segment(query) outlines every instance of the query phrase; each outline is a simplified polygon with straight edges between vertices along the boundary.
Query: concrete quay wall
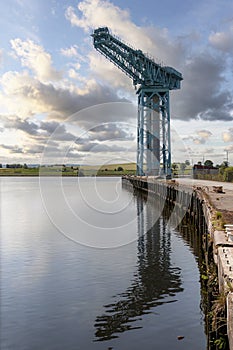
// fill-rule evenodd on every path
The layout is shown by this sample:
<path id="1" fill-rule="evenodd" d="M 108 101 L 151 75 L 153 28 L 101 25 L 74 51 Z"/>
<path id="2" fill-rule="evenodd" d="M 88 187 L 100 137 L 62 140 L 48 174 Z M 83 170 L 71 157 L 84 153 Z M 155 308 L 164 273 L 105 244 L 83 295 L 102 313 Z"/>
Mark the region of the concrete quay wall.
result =
<path id="1" fill-rule="evenodd" d="M 213 203 L 219 200 L 220 195 L 216 196 L 216 193 L 212 193 L 212 184 L 199 186 L 195 185 L 195 181 L 183 184 L 176 180 L 168 180 L 168 181 L 156 179 L 152 177 L 125 176 L 122 181 L 130 183 L 135 188 L 153 194 L 174 205 L 174 210 L 179 218 L 183 217 L 187 215 L 191 223 L 197 224 L 202 236 L 203 248 L 206 253 L 206 261 L 208 267 L 208 252 L 211 252 L 212 256 L 217 267 L 218 275 L 219 292 L 225 295 L 226 299 L 227 317 L 227 328 L 230 350 L 233 350 L 233 242 L 229 241 L 224 229 L 222 220 L 221 209 L 223 213 L 225 209 L 223 202 L 222 208 L 217 208 Z M 229 196 L 224 196 L 227 198 L 225 206 L 229 206 Z M 233 214 L 233 206 L 231 215 L 226 216 L 231 218 Z M 233 224 L 233 222 L 224 222 L 227 224 Z"/>

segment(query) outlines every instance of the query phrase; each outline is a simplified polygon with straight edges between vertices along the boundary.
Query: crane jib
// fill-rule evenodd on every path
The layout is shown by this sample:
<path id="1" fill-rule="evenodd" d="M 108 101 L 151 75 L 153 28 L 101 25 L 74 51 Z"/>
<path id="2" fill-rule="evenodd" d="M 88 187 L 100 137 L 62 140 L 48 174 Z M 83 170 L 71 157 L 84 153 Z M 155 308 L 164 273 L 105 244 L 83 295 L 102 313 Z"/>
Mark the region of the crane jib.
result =
<path id="1" fill-rule="evenodd" d="M 140 50 L 136 50 L 127 45 L 116 37 L 112 35 L 107 27 L 106 27 L 96 29 L 92 35 L 94 47 L 102 54 L 131 78 L 132 78 L 135 85 L 139 84 L 149 86 L 159 86 L 162 88 L 166 88 L 169 90 L 180 89 L 180 83 L 183 79 L 181 73 L 174 69 L 175 68 L 160 65 L 150 58 Z"/>

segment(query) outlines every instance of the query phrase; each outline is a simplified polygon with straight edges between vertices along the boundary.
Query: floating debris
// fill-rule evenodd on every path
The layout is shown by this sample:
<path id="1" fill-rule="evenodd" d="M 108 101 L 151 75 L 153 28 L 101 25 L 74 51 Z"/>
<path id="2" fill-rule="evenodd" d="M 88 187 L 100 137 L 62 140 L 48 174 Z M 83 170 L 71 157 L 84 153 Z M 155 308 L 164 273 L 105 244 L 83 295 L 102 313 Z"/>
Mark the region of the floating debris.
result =
<path id="1" fill-rule="evenodd" d="M 177 336 L 177 339 L 180 340 L 184 339 L 184 336 Z"/>

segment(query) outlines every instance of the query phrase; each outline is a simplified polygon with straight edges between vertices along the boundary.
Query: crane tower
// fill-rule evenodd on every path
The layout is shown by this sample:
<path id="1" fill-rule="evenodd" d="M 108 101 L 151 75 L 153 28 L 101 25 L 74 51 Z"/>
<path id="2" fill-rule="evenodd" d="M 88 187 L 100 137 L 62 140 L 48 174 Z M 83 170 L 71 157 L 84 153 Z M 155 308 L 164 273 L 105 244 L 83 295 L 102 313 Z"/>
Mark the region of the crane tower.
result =
<path id="1" fill-rule="evenodd" d="M 110 33 L 107 27 L 95 29 L 92 35 L 94 48 L 103 55 L 133 80 L 133 84 L 137 86 L 138 104 L 137 144 L 137 175 L 163 175 L 168 178 L 171 177 L 171 149 L 170 126 L 170 116 L 169 93 L 170 90 L 180 89 L 180 85 L 183 75 L 173 68 L 156 63 L 153 59 L 149 57 L 140 50 L 136 50 L 126 44 Z"/>

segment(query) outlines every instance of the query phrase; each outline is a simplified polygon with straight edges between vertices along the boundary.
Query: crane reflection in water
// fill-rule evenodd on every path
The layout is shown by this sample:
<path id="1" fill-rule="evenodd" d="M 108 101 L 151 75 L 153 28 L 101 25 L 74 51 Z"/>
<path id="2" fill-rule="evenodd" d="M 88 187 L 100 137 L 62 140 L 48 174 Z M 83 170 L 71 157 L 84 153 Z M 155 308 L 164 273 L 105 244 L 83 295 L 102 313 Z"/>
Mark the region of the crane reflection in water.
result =
<path id="1" fill-rule="evenodd" d="M 110 304 L 104 306 L 105 312 L 100 316 L 96 316 L 95 327 L 95 337 L 94 341 L 102 341 L 117 338 L 119 333 L 135 329 L 142 328 L 140 321 L 143 315 L 154 312 L 154 308 L 165 303 L 171 303 L 177 301 L 174 297 L 178 292 L 182 292 L 180 272 L 180 268 L 172 266 L 170 257 L 171 249 L 171 234 L 163 217 L 157 218 L 158 213 L 153 205 L 149 204 L 144 194 L 138 193 L 136 197 L 138 216 L 138 253 L 137 270 L 130 286 L 123 292 L 115 296 L 118 300 Z"/>

